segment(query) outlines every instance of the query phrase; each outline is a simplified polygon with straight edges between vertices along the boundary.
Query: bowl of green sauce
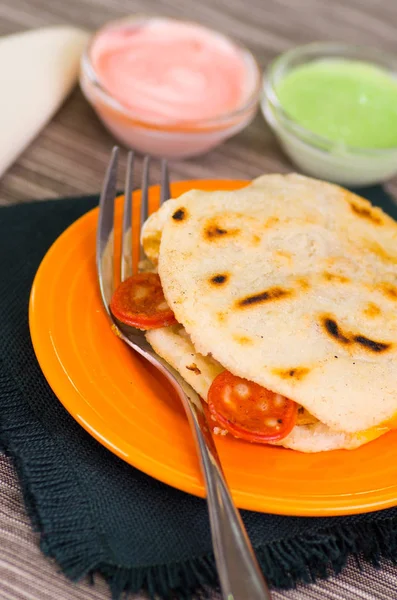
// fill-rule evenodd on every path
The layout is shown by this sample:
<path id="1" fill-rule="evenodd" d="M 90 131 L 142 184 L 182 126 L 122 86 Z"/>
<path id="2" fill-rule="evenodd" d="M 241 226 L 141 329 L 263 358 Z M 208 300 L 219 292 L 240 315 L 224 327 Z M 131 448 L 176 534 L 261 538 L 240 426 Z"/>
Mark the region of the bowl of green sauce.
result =
<path id="1" fill-rule="evenodd" d="M 397 58 L 371 48 L 332 43 L 315 43 L 296 48 L 281 55 L 270 65 L 264 76 L 261 103 L 261 108 L 266 120 L 275 133 L 288 156 L 304 173 L 344 185 L 369 185 L 382 182 L 397 174 Z"/>

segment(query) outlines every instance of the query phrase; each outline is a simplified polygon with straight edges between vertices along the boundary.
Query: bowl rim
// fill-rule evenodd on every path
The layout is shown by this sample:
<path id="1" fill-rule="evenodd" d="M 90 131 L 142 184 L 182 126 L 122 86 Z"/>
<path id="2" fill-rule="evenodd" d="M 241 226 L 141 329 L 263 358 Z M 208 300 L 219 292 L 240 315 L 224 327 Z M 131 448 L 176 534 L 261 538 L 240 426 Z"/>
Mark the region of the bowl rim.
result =
<path id="1" fill-rule="evenodd" d="M 275 79 L 280 70 L 288 66 L 290 62 L 299 57 L 310 57 L 318 53 L 324 53 L 323 57 L 318 56 L 313 60 L 322 60 L 328 58 L 347 58 L 354 59 L 380 66 L 394 74 L 397 82 L 397 57 L 391 54 L 370 46 L 333 42 L 314 42 L 309 44 L 300 45 L 277 56 L 268 66 L 263 75 L 262 81 L 261 100 L 269 105 L 273 112 L 276 119 L 288 129 L 289 133 L 294 135 L 303 142 L 324 152 L 363 156 L 370 157 L 394 154 L 397 150 L 397 146 L 382 148 L 364 148 L 338 142 L 316 133 L 301 125 L 294 119 L 288 115 L 282 105 L 275 88 Z M 263 109 L 266 119 L 266 111 Z M 306 61 L 302 60 L 302 65 Z"/>
<path id="2" fill-rule="evenodd" d="M 82 54 L 80 64 L 80 84 L 85 78 L 93 87 L 97 95 L 96 101 L 89 100 L 93 104 L 99 101 L 103 107 L 108 109 L 138 126 L 147 129 L 166 131 L 178 131 L 191 132 L 221 129 L 225 129 L 243 119 L 258 107 L 262 83 L 261 73 L 258 62 L 252 52 L 245 46 L 228 35 L 197 22 L 180 18 L 170 17 L 164 15 L 136 14 L 107 22 L 92 34 Z M 103 86 L 98 77 L 90 57 L 92 48 L 98 36 L 107 29 L 121 27 L 127 23 L 136 22 L 136 23 L 158 19 L 183 23 L 204 29 L 227 40 L 231 44 L 240 52 L 245 61 L 247 69 L 247 77 L 251 75 L 253 84 L 242 104 L 238 108 L 218 116 L 204 119 L 181 119 L 169 121 L 165 123 L 142 119 L 139 114 L 126 107 L 113 96 L 110 91 Z"/>

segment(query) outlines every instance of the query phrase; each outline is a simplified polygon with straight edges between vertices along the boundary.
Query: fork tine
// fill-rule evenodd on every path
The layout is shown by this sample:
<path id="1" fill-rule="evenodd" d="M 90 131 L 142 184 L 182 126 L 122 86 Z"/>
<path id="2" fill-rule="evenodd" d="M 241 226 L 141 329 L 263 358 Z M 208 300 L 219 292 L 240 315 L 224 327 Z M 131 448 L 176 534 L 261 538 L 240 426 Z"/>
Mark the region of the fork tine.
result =
<path id="1" fill-rule="evenodd" d="M 169 178 L 168 164 L 166 159 L 161 160 L 161 183 L 160 202 L 160 206 L 171 197 L 170 189 Z"/>
<path id="2" fill-rule="evenodd" d="M 144 159 L 143 168 L 142 179 L 142 183 L 141 190 L 142 188 L 141 200 L 140 223 L 140 233 L 144 223 L 147 220 L 149 211 L 148 206 L 149 175 L 150 165 L 150 156 L 146 155 Z M 145 254 L 142 246 L 140 243 L 140 261 L 145 261 Z"/>
<path id="3" fill-rule="evenodd" d="M 132 259 L 132 239 L 131 234 L 132 204 L 133 167 L 134 165 L 134 153 L 130 151 L 127 157 L 127 163 L 125 187 L 125 191 L 122 228 L 121 249 L 121 261 L 120 270 L 121 282 L 133 274 Z"/>
<path id="4" fill-rule="evenodd" d="M 100 197 L 96 244 L 96 260 L 97 272 L 102 300 L 109 314 L 109 306 L 114 287 L 113 272 L 114 242 L 113 230 L 114 228 L 114 201 L 116 194 L 119 147 L 115 146 L 113 148 L 109 164 L 106 173 Z"/>

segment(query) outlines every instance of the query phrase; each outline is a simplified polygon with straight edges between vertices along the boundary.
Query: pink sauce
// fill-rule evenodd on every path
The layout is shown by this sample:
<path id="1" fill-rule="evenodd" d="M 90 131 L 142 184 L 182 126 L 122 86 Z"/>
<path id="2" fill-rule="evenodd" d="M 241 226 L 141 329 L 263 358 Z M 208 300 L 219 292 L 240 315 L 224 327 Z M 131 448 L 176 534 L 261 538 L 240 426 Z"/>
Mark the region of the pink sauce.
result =
<path id="1" fill-rule="evenodd" d="M 132 22 L 102 30 L 95 39 L 91 48 L 91 61 L 99 81 L 103 88 L 121 104 L 134 113 L 142 120 L 161 123 L 168 123 L 189 120 L 199 120 L 216 118 L 238 109 L 245 100 L 247 83 L 247 69 L 242 52 L 226 38 L 198 25 L 170 20 L 156 18 L 146 21 Z"/>

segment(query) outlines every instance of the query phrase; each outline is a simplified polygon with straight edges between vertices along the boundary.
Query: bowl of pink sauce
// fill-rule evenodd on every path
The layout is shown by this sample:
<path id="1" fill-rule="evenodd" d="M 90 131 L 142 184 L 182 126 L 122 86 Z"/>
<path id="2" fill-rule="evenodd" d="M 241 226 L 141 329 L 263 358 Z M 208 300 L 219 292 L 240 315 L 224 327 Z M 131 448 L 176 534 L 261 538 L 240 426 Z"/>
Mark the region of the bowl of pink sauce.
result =
<path id="1" fill-rule="evenodd" d="M 256 113 L 260 94 L 261 76 L 256 60 L 248 50 L 224 35 L 195 23 L 160 17 L 145 17 L 139 16 L 109 23 L 95 33 L 91 39 L 82 58 L 80 80 L 82 91 L 106 127 L 124 145 L 143 153 L 170 158 L 183 158 L 204 153 L 238 132 L 248 125 Z"/>

